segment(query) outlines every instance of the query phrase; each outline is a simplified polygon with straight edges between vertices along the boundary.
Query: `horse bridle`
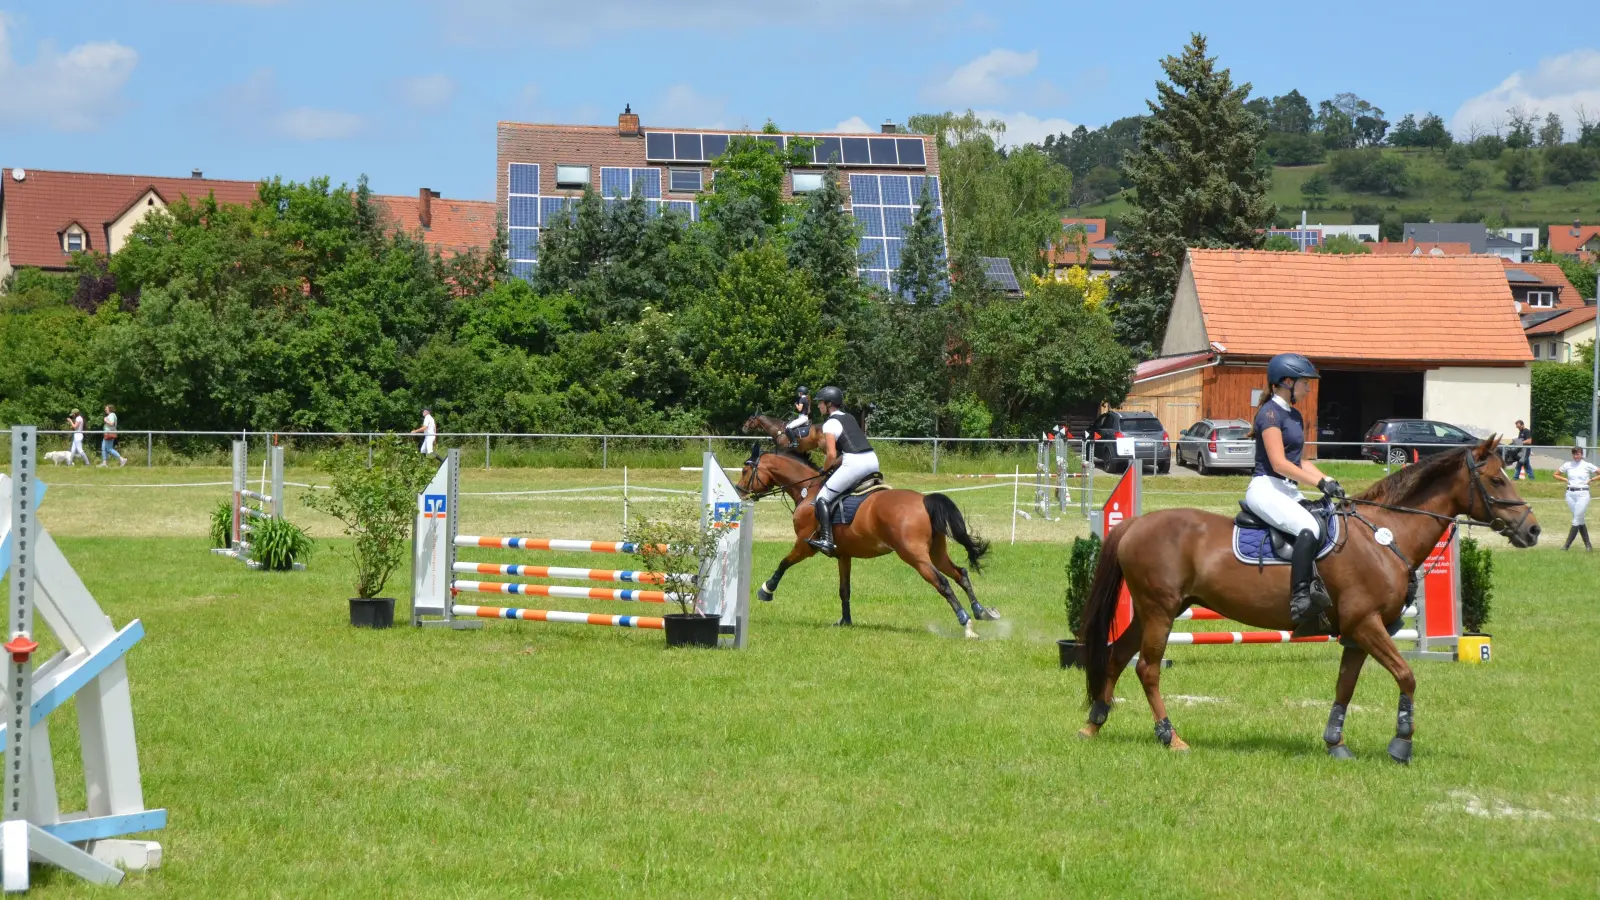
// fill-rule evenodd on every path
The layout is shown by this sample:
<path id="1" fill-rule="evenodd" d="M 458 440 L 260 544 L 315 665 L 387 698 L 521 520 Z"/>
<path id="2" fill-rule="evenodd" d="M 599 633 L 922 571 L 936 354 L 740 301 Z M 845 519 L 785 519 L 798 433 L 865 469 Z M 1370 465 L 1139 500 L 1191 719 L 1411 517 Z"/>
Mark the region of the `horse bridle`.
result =
<path id="1" fill-rule="evenodd" d="M 825 477 L 829 472 L 818 472 L 814 475 L 796 481 L 784 483 L 774 483 L 758 489 L 753 486 L 751 489 L 735 488 L 743 493 L 745 499 L 757 501 L 776 494 L 782 493 L 786 494 L 787 488 L 808 483 Z M 756 475 L 759 471 L 759 459 L 766 454 L 757 445 L 756 452 L 745 461 L 745 465 L 754 467 L 752 474 L 752 481 L 756 480 Z"/>
<path id="2" fill-rule="evenodd" d="M 1466 522 L 1470 525 L 1489 528 L 1492 532 L 1507 536 L 1521 529 L 1532 512 L 1531 506 L 1524 499 L 1510 500 L 1491 496 L 1483 482 L 1482 464 L 1470 448 L 1464 455 L 1469 472 L 1475 500 L 1483 504 L 1486 516 L 1481 520 L 1472 514 L 1470 505 Z M 1345 498 L 1344 502 L 1350 504 L 1361 504 L 1396 512 L 1428 516 L 1442 521 L 1457 522 L 1457 517 L 1416 508 L 1393 505 L 1357 498 Z M 1519 507 L 1525 508 L 1522 516 L 1513 524 L 1495 516 L 1495 507 Z M 1348 514 L 1362 518 L 1352 510 Z"/>

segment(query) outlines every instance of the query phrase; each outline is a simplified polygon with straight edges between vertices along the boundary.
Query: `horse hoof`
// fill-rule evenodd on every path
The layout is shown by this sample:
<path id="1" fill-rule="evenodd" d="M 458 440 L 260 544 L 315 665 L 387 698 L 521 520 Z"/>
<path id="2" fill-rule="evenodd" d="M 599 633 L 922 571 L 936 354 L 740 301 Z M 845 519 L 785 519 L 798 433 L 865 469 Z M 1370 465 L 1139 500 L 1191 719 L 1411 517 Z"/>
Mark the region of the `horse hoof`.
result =
<path id="1" fill-rule="evenodd" d="M 842 618 L 833 623 L 833 627 L 849 627 L 853 626 L 853 621 L 848 618 Z"/>
<path id="2" fill-rule="evenodd" d="M 1412 756 L 1412 740 L 1395 736 L 1388 745 L 1388 752 L 1391 758 L 1396 762 L 1403 765 L 1408 765 Z"/>
<path id="3" fill-rule="evenodd" d="M 1084 740 L 1090 740 L 1097 737 L 1100 726 L 1092 724 L 1087 724 L 1076 733 L 1078 738 Z"/>
<path id="4" fill-rule="evenodd" d="M 1001 615 L 995 610 L 991 608 L 981 607 L 973 613 L 976 619 L 988 621 L 996 621 L 1001 619 Z"/>
<path id="5" fill-rule="evenodd" d="M 1327 746 L 1328 756 L 1333 759 L 1342 760 L 1354 760 L 1356 757 L 1347 745 L 1342 742 L 1341 743 Z"/>
<path id="6" fill-rule="evenodd" d="M 981 639 L 981 637 L 969 624 L 965 630 L 965 637 L 974 640 Z"/>
<path id="7" fill-rule="evenodd" d="M 1189 745 L 1174 733 L 1169 748 L 1172 752 L 1181 753 L 1187 753 L 1190 749 Z"/>
<path id="8" fill-rule="evenodd" d="M 758 588 L 758 598 L 764 602 L 769 602 L 773 601 L 774 597 L 773 593 L 769 591 L 764 587 Z"/>

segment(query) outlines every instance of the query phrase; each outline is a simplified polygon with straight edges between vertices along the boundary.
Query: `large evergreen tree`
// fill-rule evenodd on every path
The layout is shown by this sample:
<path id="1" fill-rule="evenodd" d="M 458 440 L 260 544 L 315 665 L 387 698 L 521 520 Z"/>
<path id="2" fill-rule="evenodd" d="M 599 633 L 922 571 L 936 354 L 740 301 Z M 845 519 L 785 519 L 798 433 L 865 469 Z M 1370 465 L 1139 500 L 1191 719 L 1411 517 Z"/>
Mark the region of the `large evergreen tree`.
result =
<path id="1" fill-rule="evenodd" d="M 1130 213 L 1123 219 L 1120 246 L 1122 273 L 1116 281 L 1115 313 L 1119 334 L 1139 355 L 1149 356 L 1159 349 L 1187 248 L 1259 248 L 1277 209 L 1266 198 L 1270 175 L 1258 165 L 1257 156 L 1264 134 L 1264 123 L 1244 107 L 1252 86 L 1233 84 L 1229 70 L 1217 68 L 1215 57 L 1208 57 L 1205 36 L 1195 34 L 1180 56 L 1163 59 L 1167 81 L 1157 83 L 1158 99 L 1147 103 L 1152 113 L 1142 128 L 1138 150 L 1128 156 L 1124 169 L 1132 184 Z"/>
<path id="2" fill-rule="evenodd" d="M 895 274 L 895 287 L 900 294 L 913 303 L 930 304 L 941 301 L 948 292 L 949 275 L 944 252 L 944 241 L 937 208 L 925 183 L 912 223 L 905 233 L 900 265 Z"/>
<path id="3" fill-rule="evenodd" d="M 853 217 L 844 210 L 844 193 L 841 183 L 842 175 L 833 167 L 823 177 L 823 187 L 803 199 L 803 210 L 790 232 L 786 250 L 790 266 L 807 273 L 822 298 L 821 322 L 825 329 L 849 331 L 857 322 L 865 291 L 858 273 L 858 229 Z"/>

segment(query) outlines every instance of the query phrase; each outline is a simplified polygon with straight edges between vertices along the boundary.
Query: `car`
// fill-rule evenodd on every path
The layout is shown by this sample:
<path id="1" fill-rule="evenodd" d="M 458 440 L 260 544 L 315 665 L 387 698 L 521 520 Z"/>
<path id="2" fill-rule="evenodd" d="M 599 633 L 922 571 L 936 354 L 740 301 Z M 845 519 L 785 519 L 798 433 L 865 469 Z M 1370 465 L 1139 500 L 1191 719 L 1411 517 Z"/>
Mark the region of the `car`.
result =
<path id="1" fill-rule="evenodd" d="M 1175 460 L 1178 465 L 1194 465 L 1201 475 L 1220 469 L 1253 470 L 1255 463 L 1255 444 L 1250 438 L 1251 424 L 1241 419 L 1202 419 L 1180 434 L 1175 447 Z"/>
<path id="2" fill-rule="evenodd" d="M 1153 470 L 1163 474 L 1170 472 L 1172 456 L 1169 435 L 1158 419 L 1148 411 L 1108 411 L 1096 418 L 1089 434 L 1093 444 L 1093 456 L 1095 463 L 1108 471 L 1124 472 L 1132 460 L 1138 459 L 1147 471 Z"/>
<path id="3" fill-rule="evenodd" d="M 1378 420 L 1368 429 L 1362 448 L 1362 455 L 1371 460 L 1392 465 L 1402 465 L 1464 445 L 1476 444 L 1479 439 L 1461 428 L 1439 421 L 1407 418 Z"/>

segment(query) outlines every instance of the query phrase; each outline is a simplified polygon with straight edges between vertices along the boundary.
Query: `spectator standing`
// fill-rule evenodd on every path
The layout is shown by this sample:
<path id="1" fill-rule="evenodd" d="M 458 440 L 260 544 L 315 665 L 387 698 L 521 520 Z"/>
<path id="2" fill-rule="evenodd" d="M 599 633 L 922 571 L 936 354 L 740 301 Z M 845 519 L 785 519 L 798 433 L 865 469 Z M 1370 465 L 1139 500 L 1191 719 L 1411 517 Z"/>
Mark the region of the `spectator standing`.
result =
<path id="1" fill-rule="evenodd" d="M 1526 480 L 1534 480 L 1534 472 L 1531 465 L 1531 447 L 1533 443 L 1530 431 L 1522 420 L 1517 420 L 1515 424 L 1517 431 L 1517 437 L 1514 443 L 1522 448 L 1516 458 L 1514 476 L 1516 480 L 1523 480 L 1523 472 L 1526 471 Z"/>
<path id="2" fill-rule="evenodd" d="M 1555 478 L 1566 482 L 1565 500 L 1572 515 L 1572 524 L 1563 550 L 1570 549 L 1574 538 L 1581 535 L 1586 549 L 1592 552 L 1593 548 L 1584 518 L 1590 502 L 1590 482 L 1596 474 L 1600 474 L 1600 467 L 1584 459 L 1583 448 L 1573 447 L 1571 460 L 1562 464 L 1554 474 Z"/>
<path id="3" fill-rule="evenodd" d="M 69 455 L 68 466 L 74 465 L 74 460 L 81 457 L 86 466 L 93 465 L 84 448 L 84 438 L 85 420 L 80 411 L 74 407 L 71 412 L 67 421 L 68 427 L 72 432 L 72 441 Z"/>
<path id="4" fill-rule="evenodd" d="M 104 429 L 101 448 L 102 460 L 99 467 L 107 467 L 109 458 L 115 456 L 119 461 L 119 466 L 125 466 L 127 461 L 115 450 L 115 443 L 118 436 L 118 418 L 115 411 L 114 406 L 108 404 L 104 408 L 105 414 L 103 420 Z"/>
<path id="5" fill-rule="evenodd" d="M 422 433 L 423 437 L 420 448 L 421 455 L 429 456 L 437 460 L 439 459 L 435 451 L 437 428 L 435 421 L 429 409 L 425 408 L 422 412 L 422 423 L 417 429 L 413 429 L 410 433 L 415 434 Z"/>

